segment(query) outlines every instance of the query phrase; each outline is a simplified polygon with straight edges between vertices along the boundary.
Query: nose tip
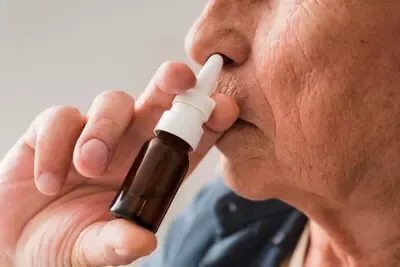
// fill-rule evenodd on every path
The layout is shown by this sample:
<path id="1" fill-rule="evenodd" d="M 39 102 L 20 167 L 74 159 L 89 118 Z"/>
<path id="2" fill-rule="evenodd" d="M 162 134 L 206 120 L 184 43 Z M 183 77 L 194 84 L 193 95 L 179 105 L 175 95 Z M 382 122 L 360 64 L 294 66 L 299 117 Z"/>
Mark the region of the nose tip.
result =
<path id="1" fill-rule="evenodd" d="M 196 63 L 202 65 L 204 65 L 207 60 L 211 55 L 211 51 L 205 51 L 207 50 L 201 48 L 202 44 L 201 45 L 202 40 L 198 40 L 199 36 L 197 31 L 194 25 L 189 31 L 185 39 L 185 50 L 187 55 Z"/>
<path id="2" fill-rule="evenodd" d="M 185 39 L 185 50 L 189 57 L 198 64 L 203 65 L 212 54 L 220 54 L 224 59 L 224 64 L 242 64 L 248 59 L 250 52 L 250 46 L 248 40 L 235 29 L 226 28 L 217 21 L 209 20 L 205 17 L 194 25 L 189 31 Z"/>

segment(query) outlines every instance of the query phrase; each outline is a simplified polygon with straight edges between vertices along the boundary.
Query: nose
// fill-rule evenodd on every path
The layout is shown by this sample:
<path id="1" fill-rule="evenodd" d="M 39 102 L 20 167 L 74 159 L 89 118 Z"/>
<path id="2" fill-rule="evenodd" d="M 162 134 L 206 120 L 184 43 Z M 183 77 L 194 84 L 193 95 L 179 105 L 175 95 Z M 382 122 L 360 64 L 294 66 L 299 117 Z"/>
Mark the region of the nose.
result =
<path id="1" fill-rule="evenodd" d="M 242 18 L 243 14 L 232 1 L 220 0 L 210 0 L 202 13 L 191 28 L 185 39 L 185 49 L 190 58 L 199 64 L 203 65 L 212 54 L 218 53 L 223 55 L 229 63 L 242 64 L 249 58 L 250 52 L 250 36 L 246 36 L 244 22 L 247 18 Z"/>

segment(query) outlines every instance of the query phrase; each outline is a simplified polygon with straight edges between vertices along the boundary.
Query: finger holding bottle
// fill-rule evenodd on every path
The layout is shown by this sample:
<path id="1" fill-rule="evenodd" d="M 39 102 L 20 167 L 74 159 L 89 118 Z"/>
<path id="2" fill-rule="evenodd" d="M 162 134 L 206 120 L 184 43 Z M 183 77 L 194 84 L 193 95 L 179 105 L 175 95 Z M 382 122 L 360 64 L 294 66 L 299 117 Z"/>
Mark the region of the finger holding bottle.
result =
<path id="1" fill-rule="evenodd" d="M 232 108 L 234 104 L 226 97 L 219 95 L 214 99 L 219 99 L 219 103 L 232 104 L 231 109 L 218 110 L 221 114 L 214 114 L 213 120 L 208 123 L 213 129 L 209 129 L 205 126 L 216 107 L 216 101 L 209 96 L 214 89 L 220 72 L 223 66 L 223 57 L 214 54 L 207 62 L 198 75 L 195 87 L 175 97 L 171 108 L 163 113 L 154 130 L 155 136 L 148 144 L 148 148 L 135 160 L 111 206 L 110 211 L 115 215 L 132 221 L 153 232 L 157 231 L 184 178 L 193 167 L 201 160 L 225 129 L 219 125 L 218 120 L 226 120 L 220 122 L 228 127 L 232 124 L 238 114 L 238 109 Z M 197 153 L 195 160 L 189 168 L 189 154 L 195 150 Z M 203 140 L 201 154 L 197 150 L 202 138 Z M 223 116 L 223 111 L 229 111 L 229 116 Z"/>

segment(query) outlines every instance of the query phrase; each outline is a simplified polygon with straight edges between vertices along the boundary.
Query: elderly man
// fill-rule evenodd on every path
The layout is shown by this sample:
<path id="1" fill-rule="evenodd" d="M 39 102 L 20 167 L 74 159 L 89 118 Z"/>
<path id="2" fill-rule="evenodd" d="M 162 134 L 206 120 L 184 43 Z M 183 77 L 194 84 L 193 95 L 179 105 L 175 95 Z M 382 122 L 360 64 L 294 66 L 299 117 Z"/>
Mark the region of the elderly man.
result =
<path id="1" fill-rule="evenodd" d="M 312 267 L 317 266 L 400 266 L 399 192 L 400 184 L 400 126 L 396 119 L 400 111 L 400 5 L 399 1 L 295 0 L 278 1 L 242 0 L 211 0 L 188 35 L 187 49 L 190 56 L 201 65 L 211 54 L 220 53 L 227 58 L 215 97 L 218 106 L 206 126 L 206 134 L 200 148 L 191 156 L 192 170 L 214 144 L 222 151 L 222 175 L 227 185 L 239 196 L 252 200 L 281 201 L 272 206 L 293 212 L 299 210 L 309 218 L 309 223 L 303 222 L 301 213 L 292 220 L 297 228 L 292 249 L 271 266 L 285 265 L 298 252 L 302 256 L 298 266 Z M 0 266 L 99 266 L 125 264 L 150 253 L 157 246 L 154 235 L 122 219 L 112 220 L 108 212 L 108 206 L 141 145 L 152 136 L 152 129 L 163 111 L 169 107 L 175 94 L 193 86 L 196 77 L 185 64 L 170 62 L 160 68 L 141 97 L 135 104 L 130 96 L 121 92 L 107 92 L 97 97 L 86 117 L 72 107 L 53 107 L 43 112 L 31 125 L 2 161 L 0 168 L 0 202 L 3 218 L 0 222 Z M 241 266 L 267 266 L 265 261 L 250 260 Z M 263 248 L 277 238 L 260 244 L 255 249 Z M 273 248 L 262 250 L 269 256 Z"/>

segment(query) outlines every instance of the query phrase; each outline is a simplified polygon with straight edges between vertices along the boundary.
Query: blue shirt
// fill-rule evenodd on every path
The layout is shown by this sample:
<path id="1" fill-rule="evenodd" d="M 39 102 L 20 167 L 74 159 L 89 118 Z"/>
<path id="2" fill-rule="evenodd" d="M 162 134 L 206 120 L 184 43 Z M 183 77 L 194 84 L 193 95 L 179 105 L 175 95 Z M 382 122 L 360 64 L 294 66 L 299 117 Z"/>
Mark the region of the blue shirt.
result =
<path id="1" fill-rule="evenodd" d="M 294 250 L 307 221 L 306 217 L 300 212 L 291 206 L 277 199 L 270 199 L 263 201 L 252 201 L 242 198 L 234 193 L 223 183 L 221 178 L 211 183 L 201 190 L 194 200 L 172 223 L 165 238 L 163 245 L 142 267 L 237 267 L 279 267 L 280 263 Z"/>

